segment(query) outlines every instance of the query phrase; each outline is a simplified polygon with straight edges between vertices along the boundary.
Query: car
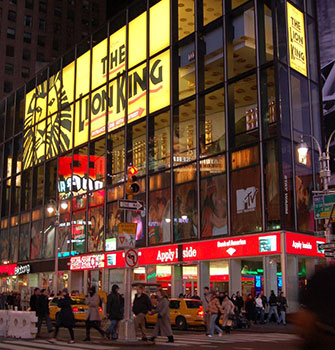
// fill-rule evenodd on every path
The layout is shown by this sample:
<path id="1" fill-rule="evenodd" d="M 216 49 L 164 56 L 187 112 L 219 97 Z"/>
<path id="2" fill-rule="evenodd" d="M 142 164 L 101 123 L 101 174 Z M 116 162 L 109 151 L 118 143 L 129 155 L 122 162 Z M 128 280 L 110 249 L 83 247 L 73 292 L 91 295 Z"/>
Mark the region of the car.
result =
<path id="1" fill-rule="evenodd" d="M 186 299 L 172 298 L 169 300 L 170 316 L 170 321 L 172 326 L 176 326 L 180 330 L 186 330 L 188 326 L 199 326 L 203 327 L 205 326 L 203 305 L 201 301 L 196 299 Z M 152 315 L 146 314 L 146 324 L 156 324 L 157 320 L 157 314 Z"/>
<path id="2" fill-rule="evenodd" d="M 85 321 L 88 307 L 86 304 L 85 299 L 84 297 L 74 296 L 70 296 L 73 302 L 72 308 L 74 315 L 76 321 Z M 58 297 L 54 297 L 50 298 L 49 303 L 50 319 L 54 321 L 55 320 L 60 309 L 58 306 Z M 104 319 L 104 315 L 102 307 L 99 307 L 99 313 L 102 321 Z"/>

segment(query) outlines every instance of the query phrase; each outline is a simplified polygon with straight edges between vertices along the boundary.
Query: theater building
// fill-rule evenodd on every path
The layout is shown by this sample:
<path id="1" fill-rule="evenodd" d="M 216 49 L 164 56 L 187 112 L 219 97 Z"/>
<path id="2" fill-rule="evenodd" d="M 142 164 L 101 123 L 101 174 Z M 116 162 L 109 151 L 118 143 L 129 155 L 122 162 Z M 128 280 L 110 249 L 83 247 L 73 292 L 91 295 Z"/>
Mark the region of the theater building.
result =
<path id="1" fill-rule="evenodd" d="M 59 285 L 82 292 L 91 284 L 108 293 L 113 282 L 123 287 L 124 255 L 117 247 L 120 222 L 136 223 L 136 246 L 139 250 L 138 266 L 134 271 L 134 280 L 160 282 L 170 295 L 201 293 L 204 286 L 231 293 L 241 290 L 243 294 L 283 290 L 288 297 L 291 310 L 297 309 L 297 294 L 317 265 L 323 263 L 324 255 L 318 248 L 318 242 L 324 242 L 314 219 L 311 191 L 321 185 L 318 175 L 318 156 L 309 136 L 304 137 L 311 151 L 301 160 L 296 150 L 301 135 L 312 135 L 322 143 L 320 109 L 317 28 L 314 0 L 194 0 L 149 0 L 139 2 L 121 13 L 98 31 L 40 72 L 24 86 L 24 94 L 16 92 L 0 103 L 1 200 L 0 267 L 2 290 L 30 288 L 38 285 L 51 289 L 54 278 L 55 243 L 59 259 Z M 118 210 L 118 200 L 126 198 L 125 183 L 128 166 L 137 166 L 140 191 L 134 198 L 145 202 L 144 211 Z M 59 217 L 46 211 L 52 199 L 58 202 Z"/>

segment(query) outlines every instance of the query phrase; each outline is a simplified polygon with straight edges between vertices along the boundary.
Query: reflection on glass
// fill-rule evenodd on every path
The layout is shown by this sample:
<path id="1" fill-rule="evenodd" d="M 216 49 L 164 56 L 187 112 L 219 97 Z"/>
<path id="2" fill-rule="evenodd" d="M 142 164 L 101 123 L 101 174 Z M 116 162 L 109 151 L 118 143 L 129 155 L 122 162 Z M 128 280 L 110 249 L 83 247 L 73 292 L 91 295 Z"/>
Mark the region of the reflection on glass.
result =
<path id="1" fill-rule="evenodd" d="M 39 206 L 43 204 L 44 190 L 44 165 L 42 165 L 37 168 L 34 169 L 33 186 L 33 194 L 34 192 L 33 199 L 33 207 Z"/>
<path id="2" fill-rule="evenodd" d="M 178 3 L 178 30 L 179 34 L 178 36 L 179 40 L 194 32 L 194 0 L 179 0 Z"/>
<path id="3" fill-rule="evenodd" d="M 104 209 L 102 205 L 98 207 L 90 208 L 88 214 L 88 252 L 94 252 L 103 250 L 104 242 L 103 238 L 104 234 Z"/>
<path id="4" fill-rule="evenodd" d="M 29 224 L 25 224 L 20 226 L 20 230 L 19 247 L 19 261 L 24 261 L 29 259 L 29 244 L 30 246 L 29 237 Z"/>
<path id="5" fill-rule="evenodd" d="M 124 176 L 125 158 L 125 148 L 124 129 L 117 132 L 111 133 L 108 135 L 107 154 L 108 154 L 107 161 L 107 184 L 114 184 L 123 181 Z"/>
<path id="6" fill-rule="evenodd" d="M 38 221 L 33 222 L 31 230 L 31 240 L 30 253 L 30 257 L 33 261 L 35 259 L 40 259 L 42 256 L 43 233 L 42 226 L 42 221 L 40 220 Z"/>
<path id="7" fill-rule="evenodd" d="M 265 46 L 264 44 L 265 53 L 264 55 L 264 51 L 261 55 L 261 63 L 263 63 L 274 60 L 273 59 L 273 46 L 272 17 L 272 12 L 270 8 L 266 5 L 264 5 L 264 18 L 263 27 L 265 38 Z"/>
<path id="8" fill-rule="evenodd" d="M 205 25 L 213 21 L 217 18 L 222 16 L 222 0 L 204 0 L 203 3 L 203 14 L 204 18 L 203 21 L 204 25 Z"/>
<path id="9" fill-rule="evenodd" d="M 2 260 L 3 261 L 8 260 L 8 252 L 9 244 L 8 233 L 8 229 L 1 229 L 0 236 L 0 257 Z"/>
<path id="10" fill-rule="evenodd" d="M 116 238 L 118 233 L 119 227 L 118 225 L 123 222 L 124 222 L 124 211 L 118 209 L 117 202 L 113 202 L 113 203 L 108 204 L 108 227 L 106 233 L 105 249 L 108 251 L 116 250 Z"/>
<path id="11" fill-rule="evenodd" d="M 146 170 L 146 121 L 145 121 L 129 126 L 129 130 L 131 137 L 132 147 L 129 155 L 131 160 L 132 165 L 136 166 L 138 170 L 138 176 L 145 174 Z"/>
<path id="12" fill-rule="evenodd" d="M 277 119 L 276 110 L 276 103 L 275 84 L 274 69 L 275 68 L 271 67 L 261 72 L 261 94 L 262 104 L 263 126 L 264 126 L 263 137 L 276 136 L 276 123 Z"/>
<path id="13" fill-rule="evenodd" d="M 81 254 L 85 252 L 86 248 L 86 211 L 79 211 L 73 213 L 72 230 L 72 235 L 71 239 L 72 245 L 72 249 L 71 249 L 74 253 L 75 254 Z"/>
<path id="14" fill-rule="evenodd" d="M 55 232 L 56 226 L 55 228 L 55 223 L 56 217 L 51 217 L 53 218 L 45 218 L 44 225 L 43 241 L 42 256 L 44 258 L 50 258 L 54 257 L 54 248 L 55 236 Z"/>
<path id="15" fill-rule="evenodd" d="M 227 1 L 229 7 L 230 7 L 229 3 L 230 4 L 231 1 L 231 7 L 232 10 L 236 8 L 249 1 L 250 0 L 231 0 L 229 1 Z"/>
<path id="16" fill-rule="evenodd" d="M 12 262 L 17 262 L 18 260 L 18 256 L 19 236 L 19 227 L 17 226 L 10 229 L 9 242 L 9 253 L 8 260 Z"/>
<path id="17" fill-rule="evenodd" d="M 69 256 L 71 248 L 70 241 L 71 243 L 71 222 L 70 217 L 71 217 L 70 213 L 67 213 L 60 216 L 60 220 L 58 232 L 58 256 L 60 257 L 64 257 Z"/>
<path id="18" fill-rule="evenodd" d="M 105 138 L 90 144 L 89 168 L 89 177 L 88 190 L 96 190 L 100 189 L 104 186 L 105 174 L 105 147 L 106 141 L 105 143 Z"/>
<path id="19" fill-rule="evenodd" d="M 195 52 L 194 43 L 186 45 L 179 49 L 179 67 L 178 71 L 179 77 L 179 99 L 181 100 L 194 94 L 195 92 Z"/>
<path id="20" fill-rule="evenodd" d="M 88 147 L 86 146 L 81 148 L 74 151 L 73 160 L 72 167 L 73 165 L 72 183 L 71 183 L 73 195 L 79 195 L 85 192 L 89 189 L 89 181 L 93 184 L 93 179 L 89 180 L 88 175 Z M 67 174 L 71 169 L 71 162 L 67 168 Z M 70 159 L 65 159 L 66 163 L 70 161 Z"/>

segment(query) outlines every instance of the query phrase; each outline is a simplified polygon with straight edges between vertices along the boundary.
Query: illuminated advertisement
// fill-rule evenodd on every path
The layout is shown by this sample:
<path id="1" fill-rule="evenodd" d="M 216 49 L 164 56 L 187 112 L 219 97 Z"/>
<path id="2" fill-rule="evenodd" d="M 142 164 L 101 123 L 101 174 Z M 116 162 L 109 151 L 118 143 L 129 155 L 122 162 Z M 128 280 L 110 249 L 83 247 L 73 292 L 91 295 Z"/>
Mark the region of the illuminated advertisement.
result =
<path id="1" fill-rule="evenodd" d="M 93 254 L 91 255 L 85 255 L 73 257 L 71 257 L 70 262 L 70 269 L 71 271 L 82 270 L 90 270 L 100 268 L 104 268 L 105 266 L 105 254 Z"/>
<path id="2" fill-rule="evenodd" d="M 51 77 L 27 93 L 25 105 L 23 167 L 26 169 L 45 160 L 67 151 L 88 141 L 103 135 L 107 131 L 112 131 L 124 125 L 126 106 L 128 110 L 127 121 L 132 122 L 147 115 L 146 96 L 149 91 L 150 113 L 170 105 L 170 52 L 167 50 L 149 61 L 149 68 L 145 63 L 133 69 L 131 68 L 146 60 L 147 22 L 147 11 L 129 23 L 129 43 L 127 48 L 126 35 L 127 30 L 126 25 L 92 48 L 92 57 L 89 50 Z M 170 22 L 169 18 L 170 0 L 163 0 L 150 8 L 149 38 L 150 42 L 150 56 L 170 46 Z M 127 60 L 130 69 L 127 76 L 125 70 Z M 128 84 L 128 90 L 126 94 L 126 80 Z M 75 97 L 77 101 L 73 103 Z"/>
<path id="3" fill-rule="evenodd" d="M 326 243 L 326 239 L 317 237 L 306 235 L 286 232 L 286 253 L 291 254 L 309 256 L 320 257 L 324 257 L 324 252 L 319 250 L 318 245 L 321 244 Z"/>
<path id="4" fill-rule="evenodd" d="M 294 69 L 305 76 L 307 76 L 307 64 L 306 51 L 305 32 L 304 17 L 303 13 L 287 2 L 287 15 L 288 25 L 289 47 L 290 63 L 290 67 Z"/>

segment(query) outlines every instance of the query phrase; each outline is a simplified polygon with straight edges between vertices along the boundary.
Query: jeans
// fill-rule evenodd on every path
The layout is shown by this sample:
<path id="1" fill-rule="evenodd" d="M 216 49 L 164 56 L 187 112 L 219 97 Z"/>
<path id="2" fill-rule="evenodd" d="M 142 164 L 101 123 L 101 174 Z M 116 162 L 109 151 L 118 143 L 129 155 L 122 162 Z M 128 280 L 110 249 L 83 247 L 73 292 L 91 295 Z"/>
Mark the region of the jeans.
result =
<path id="1" fill-rule="evenodd" d="M 284 325 L 286 325 L 286 312 L 284 311 L 280 311 L 279 323 L 282 322 L 283 322 Z"/>
<path id="2" fill-rule="evenodd" d="M 72 327 L 65 327 L 68 328 L 70 334 L 71 340 L 74 340 L 74 332 Z M 55 340 L 57 338 L 58 332 L 60 327 L 58 326 L 56 326 L 54 336 Z"/>
<path id="3" fill-rule="evenodd" d="M 267 323 L 269 323 L 271 318 L 272 314 L 275 314 L 276 322 L 279 323 L 279 319 L 277 310 L 277 306 L 270 306 L 269 308 L 269 312 L 267 320 Z"/>
<path id="4" fill-rule="evenodd" d="M 210 320 L 210 330 L 209 334 L 213 336 L 215 330 L 219 333 L 223 333 L 221 328 L 217 326 L 216 321 L 215 323 L 217 316 L 217 314 L 212 314 Z"/>
<path id="5" fill-rule="evenodd" d="M 100 321 L 94 321 L 86 320 L 86 339 L 90 339 L 90 329 L 93 328 L 97 330 L 103 337 L 105 333 L 100 327 Z"/>
<path id="6" fill-rule="evenodd" d="M 49 314 L 44 314 L 43 316 L 39 316 L 38 319 L 37 325 L 38 333 L 39 335 L 40 332 L 43 320 L 45 318 L 48 331 L 49 332 L 51 332 L 53 329 L 52 324 L 50 319 Z"/>
<path id="7" fill-rule="evenodd" d="M 112 338 L 113 339 L 117 339 L 117 332 L 118 320 L 111 320 L 110 326 L 109 327 L 106 332 L 107 334 L 111 334 Z"/>
<path id="8" fill-rule="evenodd" d="M 257 321 L 258 316 L 260 313 L 260 322 L 263 323 L 264 323 L 264 309 L 259 307 L 256 307 L 255 320 L 255 324 Z"/>

